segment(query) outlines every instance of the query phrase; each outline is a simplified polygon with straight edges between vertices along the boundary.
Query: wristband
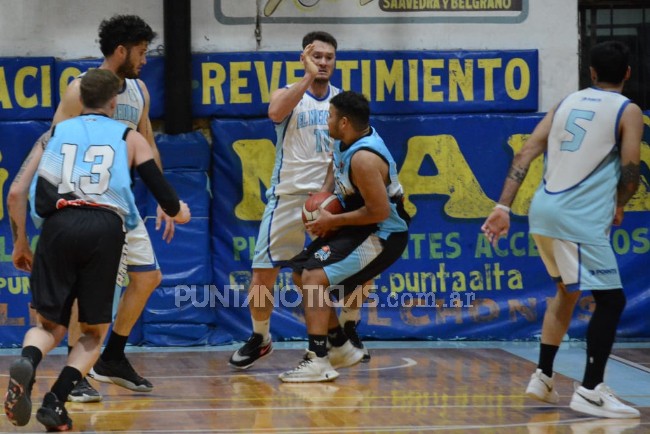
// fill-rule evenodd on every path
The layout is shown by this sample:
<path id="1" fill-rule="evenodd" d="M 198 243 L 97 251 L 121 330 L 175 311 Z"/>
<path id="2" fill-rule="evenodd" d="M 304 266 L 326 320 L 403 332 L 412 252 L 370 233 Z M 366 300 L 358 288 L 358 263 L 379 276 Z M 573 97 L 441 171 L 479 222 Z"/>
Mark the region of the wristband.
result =
<path id="1" fill-rule="evenodd" d="M 511 211 L 510 207 L 507 206 L 500 203 L 497 203 L 494 208 L 495 209 L 499 209 L 509 214 Z"/>

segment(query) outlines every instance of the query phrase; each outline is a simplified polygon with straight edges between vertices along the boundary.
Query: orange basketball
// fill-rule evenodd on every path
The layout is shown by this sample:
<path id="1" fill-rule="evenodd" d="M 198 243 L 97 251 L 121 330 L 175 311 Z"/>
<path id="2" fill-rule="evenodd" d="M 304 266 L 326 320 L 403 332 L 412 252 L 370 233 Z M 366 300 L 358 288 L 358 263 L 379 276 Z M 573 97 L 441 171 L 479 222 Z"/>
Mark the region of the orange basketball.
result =
<path id="1" fill-rule="evenodd" d="M 318 192 L 309 196 L 304 205 L 302 211 L 302 217 L 303 223 L 311 222 L 317 219 L 320 213 L 320 208 L 325 209 L 331 213 L 338 214 L 344 211 L 342 204 L 334 194 L 327 192 Z"/>

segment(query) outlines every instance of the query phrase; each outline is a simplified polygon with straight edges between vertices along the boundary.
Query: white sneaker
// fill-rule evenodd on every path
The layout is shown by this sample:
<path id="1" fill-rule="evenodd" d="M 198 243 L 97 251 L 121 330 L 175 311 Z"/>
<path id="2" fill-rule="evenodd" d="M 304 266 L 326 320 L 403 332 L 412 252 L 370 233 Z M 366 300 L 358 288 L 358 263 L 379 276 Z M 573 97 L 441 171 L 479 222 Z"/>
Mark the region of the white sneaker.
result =
<path id="1" fill-rule="evenodd" d="M 559 401 L 559 394 L 554 389 L 554 377 L 548 377 L 539 368 L 531 375 L 531 379 L 526 389 L 525 393 L 528 397 L 552 404 L 557 404 Z"/>
<path id="2" fill-rule="evenodd" d="M 570 404 L 570 408 L 576 411 L 598 417 L 615 418 L 640 418 L 640 412 L 636 409 L 621 402 L 614 394 L 612 390 L 603 383 L 596 386 L 594 390 L 589 390 L 577 384 Z"/>
<path id="3" fill-rule="evenodd" d="M 296 383 L 332 381 L 340 375 L 332 366 L 329 360 L 328 356 L 322 357 L 317 357 L 315 353 L 308 350 L 304 358 L 295 369 L 279 374 L 279 379 L 284 382 Z"/>
<path id="4" fill-rule="evenodd" d="M 348 339 L 341 347 L 332 346 L 328 352 L 330 362 L 333 368 L 337 369 L 340 368 L 344 368 L 353 366 L 360 362 L 364 356 L 364 351 L 356 347 Z"/>
<path id="5" fill-rule="evenodd" d="M 629 429 L 635 428 L 640 425 L 640 421 L 631 419 L 592 419 L 587 421 L 572 423 L 570 426 L 573 434 L 622 434 Z"/>

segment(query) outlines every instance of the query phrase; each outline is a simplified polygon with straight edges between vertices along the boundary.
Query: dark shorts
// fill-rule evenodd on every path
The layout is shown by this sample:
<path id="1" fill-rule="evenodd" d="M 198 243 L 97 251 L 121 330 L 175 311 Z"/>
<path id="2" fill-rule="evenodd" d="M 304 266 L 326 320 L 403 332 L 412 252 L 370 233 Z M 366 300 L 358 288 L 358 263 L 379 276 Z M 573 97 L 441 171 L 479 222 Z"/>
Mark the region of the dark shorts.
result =
<path id="1" fill-rule="evenodd" d="M 78 299 L 79 321 L 90 325 L 110 323 L 112 319 L 112 306 L 117 277 L 126 251 L 122 219 L 115 212 L 94 208 L 65 208 L 56 212 L 45 220 L 36 250 L 30 281 L 32 296 L 32 306 L 42 317 L 61 325 L 68 326 L 73 300 Z"/>
<path id="2" fill-rule="evenodd" d="M 330 288 L 333 296 L 340 298 L 342 290 L 343 297 L 349 295 L 359 286 L 374 278 L 386 269 L 401 257 L 408 242 L 408 232 L 393 233 L 385 240 L 376 236 L 374 230 L 368 230 L 363 227 L 351 227 L 343 229 L 329 239 L 316 239 L 302 252 L 291 260 L 290 265 L 295 272 L 300 273 L 304 270 L 308 270 L 322 268 L 329 279 Z"/>

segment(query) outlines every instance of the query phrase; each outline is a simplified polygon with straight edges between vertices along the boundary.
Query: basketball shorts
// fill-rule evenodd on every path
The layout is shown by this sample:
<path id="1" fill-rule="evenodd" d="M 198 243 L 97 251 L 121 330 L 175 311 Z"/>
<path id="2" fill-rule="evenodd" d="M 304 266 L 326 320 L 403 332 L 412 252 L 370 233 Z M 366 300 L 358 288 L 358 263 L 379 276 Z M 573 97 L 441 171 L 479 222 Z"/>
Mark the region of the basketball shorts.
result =
<path id="1" fill-rule="evenodd" d="M 112 309 L 114 293 L 120 270 L 124 268 L 125 232 L 122 220 L 115 212 L 94 208 L 74 208 L 60 209 L 44 221 L 40 238 L 36 248 L 30 282 L 32 293 L 32 307 L 41 315 L 47 319 L 61 325 L 68 326 L 73 300 L 78 299 L 79 321 L 93 325 L 112 322 Z"/>
<path id="2" fill-rule="evenodd" d="M 350 294 L 360 285 L 364 284 L 378 275 L 400 258 L 408 243 L 408 232 L 393 233 L 385 240 L 378 237 L 374 231 L 376 227 L 369 228 L 365 227 L 347 227 L 342 229 L 333 236 L 327 239 L 317 238 L 302 252 L 292 259 L 291 266 L 295 272 L 300 273 L 304 270 L 322 268 L 328 279 L 331 293 L 339 299 Z"/>
<path id="3" fill-rule="evenodd" d="M 271 268 L 287 266 L 288 261 L 303 250 L 306 242 L 309 238 L 306 234 L 304 225 L 302 221 L 302 207 L 309 195 L 283 195 L 281 196 L 272 196 L 266 205 L 258 233 L 253 261 L 252 268 Z"/>
<path id="4" fill-rule="evenodd" d="M 541 258 L 550 276 L 556 281 L 564 283 L 568 291 L 583 290 L 606 290 L 623 288 L 615 255 L 611 245 L 596 245 L 579 243 L 532 234 Z"/>
<path id="5" fill-rule="evenodd" d="M 127 232 L 126 237 L 128 248 L 127 257 L 126 259 L 129 272 L 133 272 L 152 271 L 160 268 L 155 255 L 149 235 L 143 220 L 139 216 L 137 225 L 134 229 Z"/>

